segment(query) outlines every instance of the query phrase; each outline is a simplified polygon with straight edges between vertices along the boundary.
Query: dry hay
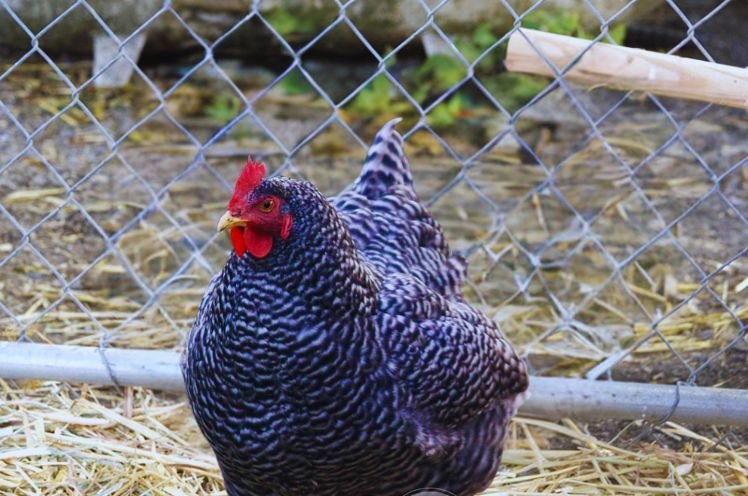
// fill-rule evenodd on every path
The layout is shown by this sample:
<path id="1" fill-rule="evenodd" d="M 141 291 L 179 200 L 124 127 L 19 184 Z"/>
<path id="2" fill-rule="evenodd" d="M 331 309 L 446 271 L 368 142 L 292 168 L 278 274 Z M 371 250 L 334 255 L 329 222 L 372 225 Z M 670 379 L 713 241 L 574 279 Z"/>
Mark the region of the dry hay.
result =
<path id="1" fill-rule="evenodd" d="M 615 352 L 637 345 L 629 359 L 612 370 L 617 379 L 670 383 L 689 374 L 674 351 L 694 368 L 711 358 L 738 336 L 738 319 L 747 319 L 748 260 L 738 257 L 708 280 L 708 287 L 727 304 L 727 309 L 702 287 L 703 278 L 748 244 L 741 218 L 713 194 L 654 243 L 637 252 L 681 212 L 708 193 L 711 183 L 691 154 L 678 141 L 647 160 L 673 134 L 657 110 L 632 99 L 600 127 L 608 145 L 595 139 L 580 143 L 585 130 L 578 122 L 545 123 L 535 117 L 519 118 L 516 136 L 530 144 L 546 165 L 563 161 L 563 167 L 543 170 L 509 134 L 464 170 L 428 131 L 418 131 L 405 143 L 419 188 L 456 250 L 473 248 L 467 296 L 503 326 L 541 374 L 579 376 Z M 100 169 L 90 169 L 108 155 L 105 140 L 82 111 L 73 109 L 34 141 L 38 151 L 59 170 L 62 184 L 34 153 L 27 153 L 0 174 L 0 202 L 26 229 L 43 222 L 22 249 L 20 233 L 0 215 L 0 260 L 15 253 L 0 269 L 0 299 L 15 316 L 0 316 L 0 339 L 17 340 L 21 323 L 26 338 L 39 342 L 98 345 L 103 336 L 113 347 L 179 349 L 210 276 L 224 263 L 228 242 L 214 233 L 214 224 L 223 211 L 230 186 L 248 150 L 261 156 L 274 171 L 288 164 L 278 147 L 249 119 L 208 149 L 198 167 L 187 170 L 197 150 L 162 113 L 130 135 Z M 139 390 L 124 396 L 111 390 L 36 382 L 19 389 L 5 383 L 0 415 L 0 492 L 12 494 L 210 494 L 220 488 L 216 467 L 181 398 Z M 715 444 L 722 433 L 696 433 L 670 422 L 657 431 L 677 444 L 670 450 L 661 442 L 623 447 L 621 440 L 605 443 L 618 431 L 586 433 L 581 426 L 517 419 L 493 494 L 719 494 L 748 492 L 746 446 Z M 335 123 L 307 144 L 284 171 L 309 178 L 326 193 L 334 193 L 355 178 L 365 150 Z M 721 173 L 748 153 L 740 138 L 746 122 L 718 110 L 699 117 L 684 130 L 690 144 Z M 316 102 L 274 94 L 257 109 L 283 139 L 292 141 L 315 126 L 325 109 Z M 21 69 L 3 82 L 2 98 L 29 123 L 51 116 L 70 97 L 51 83 L 41 88 L 13 84 L 13 76 L 25 81 Z M 120 132 L 143 113 L 137 91 L 114 98 L 83 95 L 97 117 L 106 117 L 108 128 Z M 696 376 L 698 384 L 748 388 L 742 344 L 715 363 L 718 370 Z M 738 167 L 720 185 L 720 190 L 746 215 L 746 167 Z M 471 155 L 479 146 L 459 131 L 464 123 L 472 131 L 476 125 L 469 115 L 444 137 L 460 153 Z M 642 163 L 633 181 L 610 154 L 610 147 L 631 164 Z M 22 149 L 22 139 L 0 151 L 0 164 Z M 538 190 L 550 175 L 568 205 L 546 189 Z M 168 109 L 192 128 L 202 125 L 182 115 L 179 101 Z M 637 258 L 611 279 L 617 264 L 634 254 Z M 594 238 L 570 211 L 571 206 L 586 219 Z M 650 323 L 675 309 L 657 328 L 655 337 Z M 357 126 L 368 140 L 377 126 Z M 560 314 L 559 305 L 577 313 L 572 320 Z M 42 253 L 62 280 L 37 256 Z M 0 139 L 14 139 L 8 127 Z M 304 122 L 292 109 L 303 109 Z M 719 135 L 719 144 L 704 138 Z M 540 253 L 533 262 L 527 252 Z"/>
<path id="2" fill-rule="evenodd" d="M 0 405 L 0 493 L 10 495 L 34 494 L 119 496 L 148 494 L 173 496 L 223 494 L 216 462 L 200 434 L 183 398 L 135 388 L 119 393 L 113 390 L 46 382 L 29 383 L 19 388 L 10 383 L 0 382 L 5 400 Z M 559 424 L 540 420 L 516 418 L 511 428 L 501 470 L 486 495 L 537 494 L 591 495 L 596 494 L 748 494 L 748 446 L 731 446 L 727 443 L 718 444 L 720 431 L 706 437 L 678 424 L 666 423 L 658 432 L 681 447 L 676 451 L 649 442 L 627 448 L 595 438 L 569 419 Z"/>

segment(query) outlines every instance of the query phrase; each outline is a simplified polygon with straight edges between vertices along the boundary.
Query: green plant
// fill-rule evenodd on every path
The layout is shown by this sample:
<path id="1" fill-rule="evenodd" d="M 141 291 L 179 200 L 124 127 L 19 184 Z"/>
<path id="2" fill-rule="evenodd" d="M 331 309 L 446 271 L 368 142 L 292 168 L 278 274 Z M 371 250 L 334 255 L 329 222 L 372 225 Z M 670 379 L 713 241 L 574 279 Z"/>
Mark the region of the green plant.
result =
<path id="1" fill-rule="evenodd" d="M 365 86 L 356 96 L 351 103 L 350 108 L 352 112 L 368 116 L 375 115 L 391 105 L 390 84 L 385 75 L 380 75 Z"/>
<path id="2" fill-rule="evenodd" d="M 511 113 L 528 102 L 547 86 L 549 80 L 544 77 L 504 72 L 503 65 L 506 52 L 505 44 L 494 47 L 501 37 L 494 32 L 490 22 L 480 24 L 470 35 L 455 36 L 452 40 L 455 46 L 469 63 L 474 63 L 474 73 L 479 80 Z M 427 57 L 419 67 L 403 71 L 401 79 L 415 101 L 424 106 L 466 78 L 468 71 L 460 58 L 450 53 L 436 53 Z M 560 34 L 590 39 L 595 35 L 586 31 L 577 12 L 539 10 L 531 13 L 523 19 L 523 26 Z M 398 104 L 394 102 L 390 84 L 384 76 L 380 76 L 367 85 L 355 98 L 349 108 L 353 112 L 367 117 L 393 113 Z M 433 109 L 427 117 L 428 123 L 436 128 L 450 126 L 459 116 L 464 115 L 477 105 L 471 95 L 461 92 L 452 96 Z M 624 24 L 619 24 L 608 31 L 616 43 L 623 43 L 626 28 Z"/>
<path id="3" fill-rule="evenodd" d="M 304 76 L 297 68 L 288 74 L 280 83 L 280 87 L 286 95 L 293 96 L 311 93 L 313 89 Z"/>
<path id="4" fill-rule="evenodd" d="M 205 109 L 206 115 L 218 124 L 223 125 L 229 122 L 240 112 L 241 100 L 235 95 L 228 93 L 219 93 L 213 97 L 211 102 Z"/>
<path id="5" fill-rule="evenodd" d="M 555 11 L 551 12 L 542 10 L 536 10 L 525 17 L 523 21 L 523 27 L 564 35 L 577 37 L 587 39 L 593 39 L 595 36 L 591 33 L 586 32 L 582 24 L 579 12 L 559 11 Z M 625 24 L 620 23 L 608 31 L 612 39 L 619 45 L 625 40 L 626 28 Z"/>
<path id="6" fill-rule="evenodd" d="M 428 98 L 432 98 L 448 89 L 461 81 L 465 77 L 467 73 L 465 68 L 457 58 L 446 54 L 434 54 L 426 58 L 423 64 L 410 74 L 406 74 L 406 78 L 410 80 L 409 86 L 415 88 L 412 93 L 413 98 L 420 104 L 424 103 Z"/>
<path id="7" fill-rule="evenodd" d="M 483 83 L 492 94 L 497 96 L 502 104 L 509 112 L 513 112 L 523 105 L 528 102 L 545 88 L 549 82 L 544 77 L 515 73 L 504 72 L 484 79 Z"/>
<path id="8" fill-rule="evenodd" d="M 446 100 L 446 102 L 435 107 L 428 115 L 426 119 L 429 125 L 435 129 L 445 128 L 451 126 L 460 115 L 470 104 L 466 97 L 460 94 L 455 94 Z"/>
<path id="9" fill-rule="evenodd" d="M 384 115 L 390 115 L 398 113 L 404 114 L 413 111 L 407 102 L 397 101 L 397 93 L 393 91 L 390 83 L 385 75 L 381 74 L 368 83 L 353 99 L 348 107 L 348 111 L 364 116 L 369 117 Z M 391 69 L 396 63 L 396 57 L 389 54 L 390 48 L 385 52 L 384 59 L 385 68 Z"/>
<path id="10" fill-rule="evenodd" d="M 301 15 L 297 12 L 293 12 L 286 8 L 278 7 L 264 14 L 265 19 L 273 26 L 278 33 L 284 37 L 292 36 L 298 34 L 314 34 L 316 26 L 313 17 L 306 15 Z"/>
<path id="11" fill-rule="evenodd" d="M 411 93 L 415 100 L 422 104 L 428 100 L 436 97 L 465 78 L 467 74 L 467 70 L 462 61 L 455 55 L 448 53 L 436 53 L 427 57 L 423 64 L 414 71 L 406 72 L 404 76 L 411 87 L 416 89 Z M 468 62 L 473 62 L 499 40 L 488 23 L 481 23 L 470 36 L 458 36 L 453 41 L 456 47 Z M 482 60 L 481 64 L 500 64 L 501 52 L 494 49 Z"/>
<path id="12" fill-rule="evenodd" d="M 413 108 L 391 84 L 385 75 L 379 75 L 370 82 L 358 93 L 347 107 L 346 111 L 366 117 L 376 117 L 381 119 L 398 116 L 403 117 L 413 114 Z"/>
<path id="13" fill-rule="evenodd" d="M 463 62 L 459 57 L 450 53 L 436 53 L 427 57 L 425 61 L 416 69 L 408 71 L 404 71 L 403 76 L 407 87 L 412 88 L 411 95 L 419 104 L 424 105 L 436 98 L 444 92 L 458 84 L 467 77 L 468 71 Z M 471 63 L 480 57 L 499 40 L 489 23 L 481 23 L 471 35 L 458 36 L 453 39 L 455 46 L 466 60 Z M 449 98 L 430 112 L 427 119 L 430 124 L 436 128 L 450 126 L 457 117 L 474 106 L 472 100 L 461 92 Z M 500 67 L 502 55 L 500 49 L 490 51 L 481 61 L 481 65 L 485 64 L 495 68 Z"/>
<path id="14" fill-rule="evenodd" d="M 474 61 L 500 39 L 493 31 L 492 26 L 488 23 L 483 23 L 478 25 L 473 33 L 471 37 L 460 37 L 455 40 L 455 44 L 460 51 L 465 57 L 470 62 Z M 494 57 L 501 54 L 499 53 L 491 52 L 490 56 Z"/>

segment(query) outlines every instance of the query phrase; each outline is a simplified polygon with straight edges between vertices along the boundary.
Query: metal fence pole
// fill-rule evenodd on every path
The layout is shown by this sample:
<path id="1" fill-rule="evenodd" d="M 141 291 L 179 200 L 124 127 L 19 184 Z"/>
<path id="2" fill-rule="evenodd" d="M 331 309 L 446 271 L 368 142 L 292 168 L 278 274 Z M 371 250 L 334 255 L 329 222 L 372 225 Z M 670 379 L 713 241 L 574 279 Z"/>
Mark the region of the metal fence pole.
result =
<path id="1" fill-rule="evenodd" d="M 520 414 L 553 419 L 568 417 L 579 420 L 636 419 L 655 421 L 666 417 L 674 421 L 715 425 L 748 426 L 748 391 L 698 387 L 682 387 L 621 382 L 541 377 L 532 377 L 528 397 L 520 409 Z M 0 342 L 0 377 L 19 380 L 30 379 L 109 385 L 114 385 L 113 378 L 121 385 L 129 385 L 169 391 L 184 391 L 178 353 L 167 351 L 108 348 L 104 358 L 97 347 L 89 347 Z"/>

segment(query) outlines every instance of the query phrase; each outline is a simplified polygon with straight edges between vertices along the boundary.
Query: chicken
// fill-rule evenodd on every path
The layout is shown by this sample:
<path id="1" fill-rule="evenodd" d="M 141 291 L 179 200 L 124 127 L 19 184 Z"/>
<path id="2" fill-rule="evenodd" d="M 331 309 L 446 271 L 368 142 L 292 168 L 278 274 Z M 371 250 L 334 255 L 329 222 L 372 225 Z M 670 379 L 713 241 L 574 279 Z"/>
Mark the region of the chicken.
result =
<path id="1" fill-rule="evenodd" d="M 451 254 L 441 228 L 417 197 L 395 120 L 384 126 L 374 140 L 359 178 L 349 190 L 330 200 L 311 184 L 283 177 L 264 178 L 264 166 L 250 160 L 241 173 L 218 230 L 229 230 L 234 251 L 223 270 L 212 280 L 201 303 L 181 362 L 190 403 L 200 428 L 215 452 L 229 496 L 328 496 L 353 495 L 400 496 L 420 488 L 440 488 L 461 496 L 475 494 L 488 486 L 498 468 L 508 424 L 529 384 L 526 367 L 493 321 L 464 301 L 461 290 L 467 262 Z"/>

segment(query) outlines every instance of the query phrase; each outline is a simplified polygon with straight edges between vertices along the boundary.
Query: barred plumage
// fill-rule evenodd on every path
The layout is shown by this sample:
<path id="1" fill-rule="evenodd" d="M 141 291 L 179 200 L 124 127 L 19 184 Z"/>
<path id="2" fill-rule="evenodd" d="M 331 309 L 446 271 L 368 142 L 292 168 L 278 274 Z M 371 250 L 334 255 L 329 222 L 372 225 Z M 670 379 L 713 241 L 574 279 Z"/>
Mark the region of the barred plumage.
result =
<path id="1" fill-rule="evenodd" d="M 463 301 L 461 290 L 466 261 L 451 254 L 441 228 L 417 198 L 394 120 L 376 136 L 361 174 L 351 190 L 328 201 L 311 184 L 278 177 L 263 180 L 244 200 L 249 204 L 263 198 L 277 198 L 294 221 L 287 239 L 274 234 L 268 256 L 233 253 L 222 272 L 215 277 L 204 296 L 183 359 L 183 372 L 195 418 L 217 455 L 229 496 L 371 495 L 398 496 L 422 487 L 438 487 L 460 495 L 473 495 L 489 484 L 497 469 L 508 423 L 527 384 L 526 367 L 492 321 Z"/>

